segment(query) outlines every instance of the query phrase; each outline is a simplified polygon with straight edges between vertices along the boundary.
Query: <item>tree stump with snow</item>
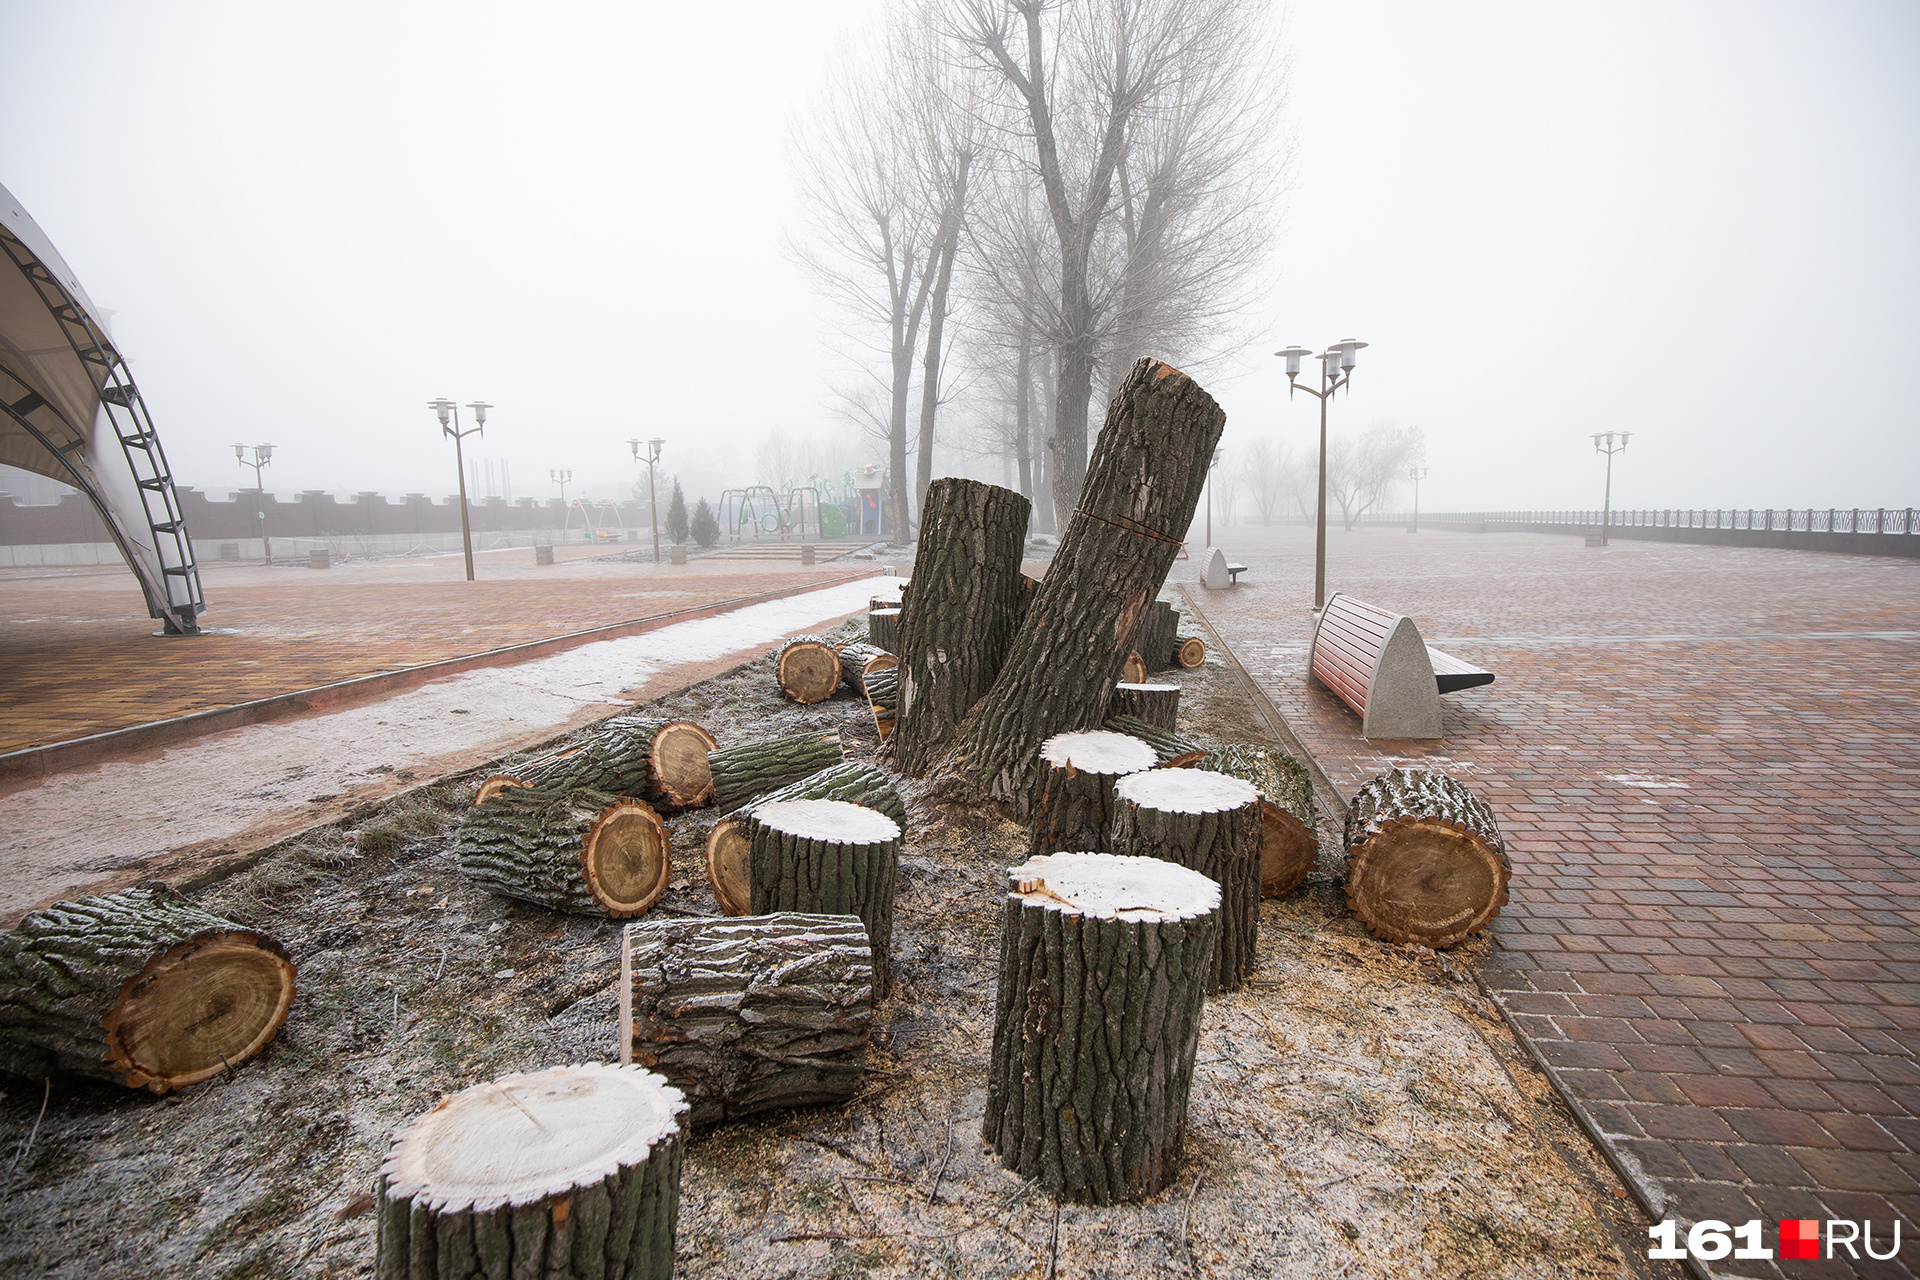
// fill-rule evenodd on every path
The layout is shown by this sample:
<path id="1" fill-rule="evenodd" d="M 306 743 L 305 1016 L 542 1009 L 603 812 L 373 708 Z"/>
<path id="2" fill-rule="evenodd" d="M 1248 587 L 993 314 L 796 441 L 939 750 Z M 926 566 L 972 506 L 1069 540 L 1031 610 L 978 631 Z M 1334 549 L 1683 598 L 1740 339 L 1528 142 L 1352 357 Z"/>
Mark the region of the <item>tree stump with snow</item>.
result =
<path id="1" fill-rule="evenodd" d="M 1180 1157 L 1200 1026 L 1218 926 L 1220 889 L 1201 874 L 1159 859 L 1058 852 L 1030 859 L 1008 873 L 1013 884 L 1004 902 L 1001 951 L 983 1135 L 1005 1166 L 1063 1199 L 1096 1204 L 1134 1202 L 1170 1185 Z"/>
<path id="2" fill-rule="evenodd" d="M 872 610 L 868 615 L 869 643 L 890 653 L 899 654 L 899 630 L 901 610 L 897 607 Z"/>
<path id="3" fill-rule="evenodd" d="M 1145 672 L 1150 675 L 1174 665 L 1179 615 L 1171 604 L 1156 599 L 1149 606 L 1140 623 L 1134 639 L 1133 650 L 1141 655 Z"/>
<path id="4" fill-rule="evenodd" d="M 1155 752 L 1159 767 L 1189 767 L 1208 755 L 1208 747 L 1134 717 L 1122 715 L 1108 716 L 1103 726 L 1106 730 L 1138 738 L 1147 743 Z"/>
<path id="5" fill-rule="evenodd" d="M 871 944 L 864 925 L 853 916 L 785 913 L 730 920 L 669 920 L 635 923 L 624 930 L 620 992 L 621 1063 L 637 1062 L 662 1074 L 687 1097 L 692 1125 L 701 1126 L 768 1110 L 843 1102 L 855 1095 L 864 1077 L 874 1000 Z"/>
<path id="6" fill-rule="evenodd" d="M 1206 648 L 1204 641 L 1198 637 L 1188 637 L 1179 641 L 1175 651 L 1175 662 L 1180 668 L 1187 669 L 1198 668 L 1205 662 Z"/>
<path id="7" fill-rule="evenodd" d="M 890 652 L 863 641 L 854 641 L 840 645 L 839 650 L 843 686 L 856 693 L 863 693 L 862 677 L 867 670 L 892 668 L 898 666 L 898 659 Z"/>
<path id="8" fill-rule="evenodd" d="M 1424 770 L 1396 768 L 1364 785 L 1350 804 L 1344 835 L 1348 861 L 1347 886 L 1349 905 L 1376 936 L 1398 943 L 1414 943 L 1438 949 L 1450 946 L 1489 925 L 1507 901 L 1511 865 L 1491 807 L 1454 778 Z"/>
<path id="9" fill-rule="evenodd" d="M 589 790 L 647 799 L 682 808 L 704 804 L 712 789 L 705 755 L 717 745 L 711 734 L 693 721 L 616 716 L 591 728 L 567 749 L 484 779 L 475 798 L 477 804 L 515 785 L 550 792 Z"/>
<path id="10" fill-rule="evenodd" d="M 894 892 L 903 826 L 877 810 L 845 801 L 806 799 L 762 802 L 752 807 L 750 834 L 750 887 L 752 911 L 757 915 L 782 912 L 857 916 L 867 929 L 871 946 L 875 995 L 883 997 L 890 987 L 889 957 Z"/>
<path id="11" fill-rule="evenodd" d="M 568 912 L 623 917 L 643 914 L 664 894 L 670 870 L 670 846 L 664 823 L 652 808 L 640 801 L 585 789 L 556 794 L 516 786 L 468 809 L 455 834 L 454 851 L 464 874 L 473 882 L 500 894 Z"/>
<path id="12" fill-rule="evenodd" d="M 1283 751 L 1257 744 L 1230 744 L 1204 757 L 1196 767 L 1242 778 L 1260 790 L 1263 827 L 1261 889 L 1263 897 L 1281 896 L 1297 888 L 1317 863 L 1319 850 L 1317 813 L 1310 774 L 1304 766 Z"/>
<path id="13" fill-rule="evenodd" d="M 535 1276 L 545 1280 L 670 1280 L 673 1270 L 687 1106 L 677 1089 L 641 1067 L 593 1064 L 513 1074 L 457 1092 L 419 1118 L 398 1137 L 383 1164 L 376 1188 L 377 1227 L 375 1280 L 512 1280 Z"/>
<path id="14" fill-rule="evenodd" d="M 714 806 L 723 814 L 732 812 L 757 797 L 801 779 L 844 760 L 844 749 L 838 731 L 826 734 L 810 733 L 791 735 L 709 752 L 707 758 L 712 780 Z"/>
<path id="15" fill-rule="evenodd" d="M 863 684 L 877 732 L 882 743 L 891 738 L 897 722 L 898 668 L 875 668 L 863 675 Z"/>
<path id="16" fill-rule="evenodd" d="M 830 699 L 842 683 L 839 652 L 833 645 L 812 635 L 790 637 L 774 653 L 774 668 L 777 685 L 788 698 L 804 706 Z"/>
<path id="17" fill-rule="evenodd" d="M 1150 770 L 1121 779 L 1116 786 L 1116 803 L 1109 843 L 1113 853 L 1160 858 L 1199 872 L 1220 885 L 1221 900 L 1215 959 L 1208 986 L 1209 993 L 1238 990 L 1254 967 L 1261 888 L 1261 847 L 1263 832 L 1257 788 L 1241 779 L 1195 768 Z"/>
<path id="18" fill-rule="evenodd" d="M 1157 767 L 1158 759 L 1152 747 L 1137 738 L 1104 730 L 1059 734 L 1043 742 L 1039 753 L 1046 767 L 1041 798 L 1032 818 L 1030 852 L 1037 854 L 1066 851 L 1104 851 L 1114 806 L 1114 786 L 1123 776 Z"/>
<path id="19" fill-rule="evenodd" d="M 164 889 L 139 888 L 54 904 L 27 914 L 12 931 L 0 932 L 0 1068 L 31 1078 L 65 1070 L 163 1094 L 207 1079 L 259 1053 L 283 1025 L 294 993 L 295 968 L 281 944 L 265 935 L 204 911 Z"/>
<path id="20" fill-rule="evenodd" d="M 760 798 L 765 802 L 811 799 L 830 799 L 859 804 L 885 814 L 905 830 L 907 812 L 888 774 L 872 766 L 857 761 L 829 767 Z M 706 864 L 709 880 L 719 907 L 729 916 L 742 916 L 751 911 L 751 808 L 722 819 L 712 830 L 706 842 Z"/>
<path id="21" fill-rule="evenodd" d="M 1178 685 L 1121 682 L 1116 684 L 1114 697 L 1109 706 L 1111 714 L 1133 717 L 1169 732 L 1175 731 L 1180 691 Z"/>

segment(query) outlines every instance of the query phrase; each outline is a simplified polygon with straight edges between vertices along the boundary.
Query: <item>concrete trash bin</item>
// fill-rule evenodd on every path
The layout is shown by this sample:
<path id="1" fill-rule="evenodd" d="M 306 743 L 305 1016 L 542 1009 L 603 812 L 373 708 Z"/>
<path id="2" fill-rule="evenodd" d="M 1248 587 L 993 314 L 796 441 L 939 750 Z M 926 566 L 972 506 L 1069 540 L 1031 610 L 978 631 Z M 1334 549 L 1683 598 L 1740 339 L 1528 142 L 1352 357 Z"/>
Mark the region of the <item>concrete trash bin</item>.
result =
<path id="1" fill-rule="evenodd" d="M 535 565 L 550 565 L 554 564 L 553 547 L 549 544 L 535 545 Z"/>

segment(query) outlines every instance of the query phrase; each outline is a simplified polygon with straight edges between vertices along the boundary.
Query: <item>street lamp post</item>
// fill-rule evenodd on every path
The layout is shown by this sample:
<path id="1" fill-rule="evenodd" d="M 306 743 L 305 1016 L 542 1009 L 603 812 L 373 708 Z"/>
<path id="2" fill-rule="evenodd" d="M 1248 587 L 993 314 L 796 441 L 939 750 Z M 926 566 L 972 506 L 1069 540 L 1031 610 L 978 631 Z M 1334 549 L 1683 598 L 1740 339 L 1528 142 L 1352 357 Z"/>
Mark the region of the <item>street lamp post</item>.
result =
<path id="1" fill-rule="evenodd" d="M 270 463 L 275 446 L 268 444 L 251 446 L 252 460 L 247 459 L 248 446 L 236 443 L 233 447 L 240 465 L 253 468 L 256 473 L 257 513 L 262 534 L 264 563 L 271 565 L 271 554 L 264 508 L 264 488 L 260 470 Z"/>
<path id="2" fill-rule="evenodd" d="M 459 425 L 456 403 L 442 397 L 428 403 L 428 407 L 435 411 L 443 430 L 443 435 L 452 439 L 456 445 L 456 465 L 459 484 L 459 497 L 466 579 L 471 582 L 475 578 L 463 454 L 463 439 L 468 434 L 483 435 L 486 411 L 493 406 L 484 402 L 471 402 L 466 407 L 473 411 L 475 426 L 463 429 Z"/>
<path id="3" fill-rule="evenodd" d="M 1607 455 L 1606 476 L 1603 504 L 1603 520 L 1601 534 L 1601 546 L 1606 546 L 1610 521 L 1610 488 L 1612 455 L 1624 451 L 1631 433 L 1607 431 L 1603 433 L 1595 433 L 1592 437 L 1597 452 Z"/>
<path id="4" fill-rule="evenodd" d="M 550 469 L 550 481 L 560 486 L 563 512 L 563 528 L 561 532 L 561 541 L 565 542 L 565 534 L 570 531 L 570 510 L 566 501 L 566 487 L 571 481 L 573 473 L 571 469 Z"/>
<path id="5" fill-rule="evenodd" d="M 1350 385 L 1351 374 L 1356 362 L 1355 353 L 1369 344 L 1348 338 L 1332 345 L 1318 357 L 1322 366 L 1322 380 L 1320 390 L 1297 383 L 1302 358 L 1314 355 L 1310 350 L 1295 345 L 1274 354 L 1285 359 L 1291 392 L 1302 389 L 1320 400 L 1319 464 L 1316 522 L 1315 593 L 1314 611 L 1323 609 L 1325 597 L 1325 573 L 1327 469 L 1327 406 L 1334 394 L 1342 388 Z"/>
<path id="6" fill-rule="evenodd" d="M 1211 477 L 1224 455 L 1224 450 L 1216 447 L 1210 460 L 1206 485 L 1207 504 L 1206 517 L 1206 544 L 1209 548 L 1213 546 L 1213 541 L 1211 533 Z"/>
<path id="7" fill-rule="evenodd" d="M 1428 468 L 1415 466 L 1410 468 L 1408 474 L 1413 483 L 1414 491 L 1414 498 L 1413 519 L 1408 533 L 1417 533 L 1419 505 L 1419 483 L 1430 473 Z"/>
<path id="8" fill-rule="evenodd" d="M 655 562 L 660 564 L 660 552 L 656 508 L 655 465 L 659 459 L 664 438 L 652 438 L 645 442 L 649 451 L 645 459 L 649 472 L 649 512 Z M 635 438 L 628 441 L 636 462 L 641 460 L 640 450 L 642 442 Z"/>

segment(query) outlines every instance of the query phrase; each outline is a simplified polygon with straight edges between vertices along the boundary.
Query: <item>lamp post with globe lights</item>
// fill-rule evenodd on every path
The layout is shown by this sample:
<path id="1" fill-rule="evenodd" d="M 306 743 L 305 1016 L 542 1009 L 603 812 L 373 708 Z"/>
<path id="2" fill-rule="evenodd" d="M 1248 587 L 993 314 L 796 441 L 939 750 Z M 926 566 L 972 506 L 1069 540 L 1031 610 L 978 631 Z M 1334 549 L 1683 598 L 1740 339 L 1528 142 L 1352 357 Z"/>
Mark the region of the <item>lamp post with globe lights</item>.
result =
<path id="1" fill-rule="evenodd" d="M 1408 533 L 1417 533 L 1419 504 L 1419 484 L 1429 473 L 1429 468 L 1414 466 L 1409 469 L 1408 476 L 1413 483 L 1414 495 L 1413 518 Z"/>
<path id="2" fill-rule="evenodd" d="M 1370 344 L 1349 338 L 1335 343 L 1317 357 L 1321 364 L 1321 384 L 1319 389 L 1297 382 L 1302 360 L 1313 355 L 1311 351 L 1296 345 L 1274 353 L 1285 360 L 1291 395 L 1296 389 L 1316 396 L 1320 402 L 1319 459 L 1317 496 L 1314 612 L 1323 609 L 1325 598 L 1325 564 L 1327 509 L 1327 406 L 1336 392 L 1349 385 L 1356 362 L 1356 352 Z"/>
<path id="3" fill-rule="evenodd" d="M 1625 450 L 1631 432 L 1606 432 L 1593 434 L 1592 438 L 1597 452 L 1604 453 L 1607 457 L 1605 486 L 1603 498 L 1603 519 L 1600 546 L 1606 546 L 1610 521 L 1610 499 L 1611 461 L 1614 454 Z"/>
<path id="4" fill-rule="evenodd" d="M 252 467 L 256 473 L 257 512 L 262 535 L 264 563 L 271 565 L 271 552 L 264 507 L 264 489 L 261 471 L 271 460 L 275 446 L 268 444 L 255 445 L 251 447 L 236 443 L 233 447 L 238 461 L 244 467 Z M 246 456 L 250 448 L 253 455 L 251 460 Z"/>
<path id="5" fill-rule="evenodd" d="M 487 409 L 494 407 L 484 402 L 471 402 L 467 406 L 473 413 L 475 425 L 464 429 L 459 425 L 457 404 L 442 397 L 428 403 L 428 407 L 435 411 L 443 430 L 443 435 L 453 440 L 456 446 L 456 464 L 459 483 L 459 496 L 466 580 L 472 582 L 475 578 L 463 454 L 463 439 L 468 434 L 483 435 Z"/>
<path id="6" fill-rule="evenodd" d="M 664 438 L 652 438 L 645 442 L 648 450 L 645 460 L 649 473 L 649 511 L 655 563 L 660 563 L 660 554 L 656 510 L 655 465 L 659 459 Z M 628 440 L 635 462 L 641 461 L 641 441 L 636 438 Z"/>

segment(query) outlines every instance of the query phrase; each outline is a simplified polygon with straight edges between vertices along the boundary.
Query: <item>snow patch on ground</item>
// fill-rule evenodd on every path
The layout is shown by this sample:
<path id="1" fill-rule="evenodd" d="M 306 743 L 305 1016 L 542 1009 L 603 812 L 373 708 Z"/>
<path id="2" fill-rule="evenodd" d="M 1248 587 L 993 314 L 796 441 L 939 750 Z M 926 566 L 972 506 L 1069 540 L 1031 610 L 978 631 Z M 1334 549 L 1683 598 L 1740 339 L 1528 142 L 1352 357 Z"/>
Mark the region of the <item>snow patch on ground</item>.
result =
<path id="1" fill-rule="evenodd" d="M 1071 766 L 1078 771 L 1104 775 L 1128 774 L 1154 768 L 1159 758 L 1148 744 L 1132 736 L 1103 730 L 1056 734 L 1042 744 L 1041 755 L 1046 762 L 1056 767 Z"/>
<path id="2" fill-rule="evenodd" d="M 902 830 L 894 820 L 874 810 L 850 802 L 830 800 L 773 801 L 756 807 L 751 811 L 757 821 L 775 830 L 801 838 L 844 844 L 869 845 L 899 839 Z"/>
<path id="3" fill-rule="evenodd" d="M 1115 688 L 1132 691 L 1146 691 L 1163 692 L 1179 689 L 1177 685 L 1149 683 L 1137 683 L 1119 682 Z"/>
<path id="4" fill-rule="evenodd" d="M 1602 775 L 1606 780 L 1629 786 L 1633 786 L 1648 789 L 1690 789 L 1691 784 L 1674 778 L 1658 775 L 1629 773 L 1617 775 Z"/>
<path id="5" fill-rule="evenodd" d="M 1066 852 L 1034 856 L 1008 872 L 1013 891 L 1032 904 L 1098 918 L 1143 921 L 1192 918 L 1217 909 L 1220 903 L 1219 884 L 1200 873 L 1157 858 Z"/>
<path id="6" fill-rule="evenodd" d="M 1254 803 L 1259 797 L 1258 789 L 1244 780 L 1215 772 L 1197 769 L 1153 769 L 1125 777 L 1116 786 L 1116 796 L 1144 807 L 1164 812 L 1195 814 L 1229 811 Z"/>

